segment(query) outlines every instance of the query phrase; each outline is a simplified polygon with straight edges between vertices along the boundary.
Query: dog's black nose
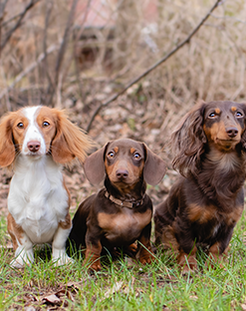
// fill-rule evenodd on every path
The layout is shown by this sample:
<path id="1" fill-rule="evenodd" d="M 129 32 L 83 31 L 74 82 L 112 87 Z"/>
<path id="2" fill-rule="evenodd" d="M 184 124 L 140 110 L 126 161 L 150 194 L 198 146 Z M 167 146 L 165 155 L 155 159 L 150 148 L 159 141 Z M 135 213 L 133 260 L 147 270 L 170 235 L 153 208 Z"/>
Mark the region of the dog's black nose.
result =
<path id="1" fill-rule="evenodd" d="M 27 145 L 28 149 L 32 152 L 37 152 L 39 150 L 41 145 L 40 142 L 36 141 L 31 141 L 27 143 Z"/>
<path id="2" fill-rule="evenodd" d="M 129 173 L 128 172 L 127 170 L 119 169 L 116 171 L 116 175 L 118 179 L 123 179 L 127 178 Z"/>
<path id="3" fill-rule="evenodd" d="M 238 132 L 238 129 L 234 127 L 228 127 L 227 129 L 226 127 L 226 131 L 228 135 L 228 136 L 232 138 L 237 136 Z"/>

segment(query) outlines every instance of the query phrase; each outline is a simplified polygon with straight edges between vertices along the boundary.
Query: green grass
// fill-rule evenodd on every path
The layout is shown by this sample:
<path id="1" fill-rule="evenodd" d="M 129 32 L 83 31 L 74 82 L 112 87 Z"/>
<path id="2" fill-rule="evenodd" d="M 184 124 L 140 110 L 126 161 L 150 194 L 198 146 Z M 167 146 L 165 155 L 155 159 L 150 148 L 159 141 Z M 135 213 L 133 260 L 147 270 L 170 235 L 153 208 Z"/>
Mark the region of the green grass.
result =
<path id="1" fill-rule="evenodd" d="M 246 222 L 244 214 L 234 231 L 228 258 L 223 267 L 210 268 L 204 269 L 203 263 L 200 264 L 200 271 L 182 276 L 171 253 L 163 253 L 159 251 L 156 262 L 147 266 L 140 265 L 127 258 L 114 262 L 103 263 L 103 271 L 90 275 L 82 264 L 82 259 L 77 259 L 72 265 L 61 267 L 55 267 L 49 259 L 49 250 L 35 250 L 35 264 L 31 267 L 26 267 L 20 270 L 11 269 L 9 263 L 13 255 L 13 250 L 5 247 L 9 241 L 6 231 L 6 220 L 2 217 L 0 224 L 2 248 L 0 250 L 0 310 L 23 310 L 30 305 L 39 310 L 91 310 L 196 310 L 242 310 L 242 305 L 246 300 L 246 275 L 245 271 L 246 261 L 246 250 L 244 233 Z M 59 303 L 49 304 L 45 302 L 45 297 L 54 293 L 60 299 Z"/>

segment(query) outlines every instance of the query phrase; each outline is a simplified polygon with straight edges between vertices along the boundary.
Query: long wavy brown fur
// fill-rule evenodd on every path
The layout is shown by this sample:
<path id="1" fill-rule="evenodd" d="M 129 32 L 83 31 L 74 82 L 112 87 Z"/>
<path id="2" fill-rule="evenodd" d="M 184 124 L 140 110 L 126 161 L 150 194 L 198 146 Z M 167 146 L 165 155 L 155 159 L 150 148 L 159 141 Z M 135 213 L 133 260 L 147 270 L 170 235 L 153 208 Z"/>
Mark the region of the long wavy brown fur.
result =
<path id="1" fill-rule="evenodd" d="M 207 139 L 204 132 L 202 127 L 203 123 L 203 116 L 205 105 L 206 104 L 202 102 L 195 105 L 192 110 L 187 113 L 182 119 L 173 133 L 171 138 L 173 153 L 175 156 L 172 162 L 174 169 L 177 169 L 184 177 L 188 177 L 191 172 L 195 176 L 199 167 L 201 156 L 205 150 L 205 144 L 207 143 Z"/>

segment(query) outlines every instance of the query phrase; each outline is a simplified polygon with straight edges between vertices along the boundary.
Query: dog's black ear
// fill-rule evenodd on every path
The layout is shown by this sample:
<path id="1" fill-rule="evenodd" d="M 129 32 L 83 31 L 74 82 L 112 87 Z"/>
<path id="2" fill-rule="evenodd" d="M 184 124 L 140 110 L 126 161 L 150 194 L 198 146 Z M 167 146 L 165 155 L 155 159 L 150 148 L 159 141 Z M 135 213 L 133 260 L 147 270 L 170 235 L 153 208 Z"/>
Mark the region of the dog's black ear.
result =
<path id="1" fill-rule="evenodd" d="M 108 142 L 105 146 L 93 153 L 87 158 L 86 159 L 84 163 L 84 168 L 85 174 L 87 178 L 93 185 L 97 185 L 102 181 L 104 180 L 105 176 L 105 163 L 104 165 L 105 153 L 106 149 L 109 143 Z"/>
<path id="2" fill-rule="evenodd" d="M 143 173 L 144 177 L 144 179 L 148 184 L 152 185 L 156 185 L 161 181 L 164 176 L 166 172 L 166 165 L 164 161 L 158 156 L 155 154 L 143 143 L 143 146 L 145 150 L 146 156 L 145 164 Z"/>

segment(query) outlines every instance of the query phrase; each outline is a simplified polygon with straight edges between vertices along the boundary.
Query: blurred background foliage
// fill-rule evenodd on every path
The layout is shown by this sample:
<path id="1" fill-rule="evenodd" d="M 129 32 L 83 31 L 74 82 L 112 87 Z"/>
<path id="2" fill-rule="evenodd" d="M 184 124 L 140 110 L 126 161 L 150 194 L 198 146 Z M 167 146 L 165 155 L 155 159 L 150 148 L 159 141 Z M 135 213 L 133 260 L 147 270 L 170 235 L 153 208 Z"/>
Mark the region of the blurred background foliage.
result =
<path id="1" fill-rule="evenodd" d="M 185 39 L 213 5 L 216 0 L 48 0 L 0 0 L 0 116 L 10 110 L 15 110 L 24 106 L 41 104 L 61 108 L 66 108 L 71 119 L 86 130 L 96 108 L 134 79 Z M 196 101 L 225 100 L 245 101 L 246 19 L 246 2 L 242 0 L 225 0 L 219 5 L 195 36 L 182 48 L 164 63 L 130 88 L 115 101 L 103 108 L 94 120 L 89 132 L 100 148 L 109 140 L 121 137 L 128 137 L 146 142 L 150 148 L 166 160 L 169 166 L 168 177 L 164 181 L 165 186 L 169 186 L 168 178 L 175 173 L 171 169 L 171 155 L 167 145 L 170 133 L 180 119 Z M 80 178 L 77 182 L 81 185 L 85 180 Z"/>

